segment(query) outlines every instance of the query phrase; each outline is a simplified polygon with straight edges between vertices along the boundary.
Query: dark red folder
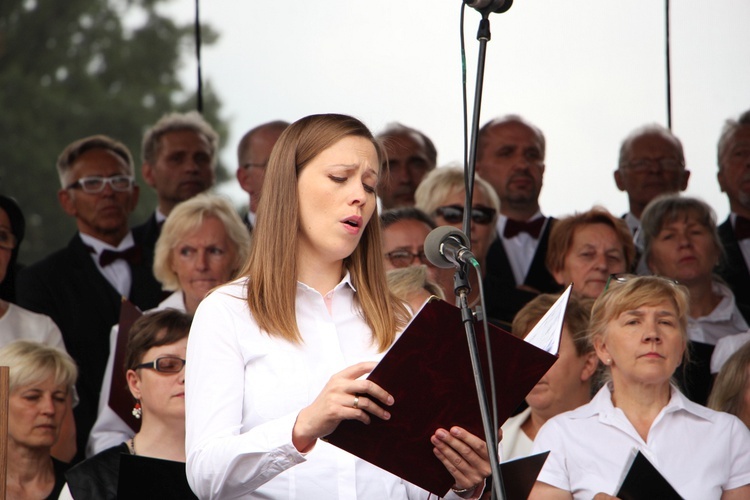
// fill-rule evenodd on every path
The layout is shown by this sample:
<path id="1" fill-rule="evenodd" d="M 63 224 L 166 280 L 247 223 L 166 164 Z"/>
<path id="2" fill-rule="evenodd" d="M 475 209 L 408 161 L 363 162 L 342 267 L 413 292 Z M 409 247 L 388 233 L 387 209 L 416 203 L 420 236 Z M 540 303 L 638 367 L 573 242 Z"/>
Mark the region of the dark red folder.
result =
<path id="1" fill-rule="evenodd" d="M 111 384 L 108 404 L 112 410 L 126 422 L 133 431 L 137 433 L 140 428 L 140 420 L 136 419 L 132 414 L 134 403 L 132 395 L 129 391 L 124 368 L 124 361 L 129 331 L 135 321 L 142 316 L 142 312 L 131 302 L 123 297 L 121 306 Z"/>
<path id="2" fill-rule="evenodd" d="M 455 481 L 434 454 L 430 438 L 436 429 L 458 425 L 479 436 L 484 434 L 467 341 L 459 309 L 442 300 L 426 304 L 368 378 L 393 395 L 395 402 L 389 409 L 392 416 L 388 422 L 374 417 L 370 426 L 354 420 L 343 421 L 325 440 L 436 495 L 443 496 Z M 497 407 L 499 424 L 504 423 L 538 381 L 558 358 L 490 324 L 490 338 L 498 400 Z M 487 360 L 482 324 L 475 323 L 480 359 Z M 489 377 L 485 362 L 484 371 L 485 386 L 489 388 Z"/>

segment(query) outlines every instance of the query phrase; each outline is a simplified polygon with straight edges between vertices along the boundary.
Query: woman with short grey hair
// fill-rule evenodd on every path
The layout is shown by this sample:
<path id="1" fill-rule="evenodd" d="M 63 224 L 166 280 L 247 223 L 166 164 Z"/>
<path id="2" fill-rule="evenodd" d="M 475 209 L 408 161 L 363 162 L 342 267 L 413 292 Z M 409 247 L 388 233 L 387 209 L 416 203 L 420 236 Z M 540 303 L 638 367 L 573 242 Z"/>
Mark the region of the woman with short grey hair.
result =
<path id="1" fill-rule="evenodd" d="M 651 272 L 674 280 L 685 286 L 690 292 L 690 303 L 688 321 L 688 334 L 691 362 L 677 372 L 688 398 L 705 405 L 712 383 L 712 377 L 709 366 L 711 356 L 716 345 L 722 338 L 746 331 L 748 326 L 736 306 L 733 292 L 713 273 L 723 255 L 723 249 L 717 232 L 716 217 L 712 209 L 704 202 L 698 199 L 676 195 L 667 195 L 655 199 L 645 209 L 641 221 L 645 260 Z"/>

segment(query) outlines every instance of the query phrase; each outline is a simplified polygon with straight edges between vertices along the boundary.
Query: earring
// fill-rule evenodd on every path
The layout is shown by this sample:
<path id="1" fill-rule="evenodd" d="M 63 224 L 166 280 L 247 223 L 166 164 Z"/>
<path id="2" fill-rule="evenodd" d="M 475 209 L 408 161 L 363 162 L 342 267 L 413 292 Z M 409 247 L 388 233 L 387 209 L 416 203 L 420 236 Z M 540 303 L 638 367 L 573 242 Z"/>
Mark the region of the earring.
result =
<path id="1" fill-rule="evenodd" d="M 142 411 L 142 410 L 140 402 L 136 402 L 132 411 L 132 415 L 137 419 L 141 419 Z"/>
<path id="2" fill-rule="evenodd" d="M 612 360 L 609 358 L 607 358 L 605 362 L 605 365 L 609 366 L 611 364 Z"/>

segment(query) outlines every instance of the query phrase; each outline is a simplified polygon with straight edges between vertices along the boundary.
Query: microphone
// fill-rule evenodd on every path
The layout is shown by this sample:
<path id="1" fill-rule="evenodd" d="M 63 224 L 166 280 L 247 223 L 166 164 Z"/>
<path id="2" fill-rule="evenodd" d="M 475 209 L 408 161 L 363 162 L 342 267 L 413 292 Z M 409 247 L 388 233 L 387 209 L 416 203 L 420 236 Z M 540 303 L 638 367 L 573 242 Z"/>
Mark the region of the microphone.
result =
<path id="1" fill-rule="evenodd" d="M 487 12 L 504 13 L 512 7 L 513 0 L 464 0 L 464 4 L 481 12 L 485 11 Z"/>
<path id="2" fill-rule="evenodd" d="M 426 256 L 431 263 L 437 267 L 442 268 L 460 267 L 461 263 L 470 263 L 470 259 L 476 259 L 468 247 L 468 243 L 466 235 L 462 231 L 450 226 L 440 226 L 430 232 L 426 238 L 424 244 L 424 251 Z"/>

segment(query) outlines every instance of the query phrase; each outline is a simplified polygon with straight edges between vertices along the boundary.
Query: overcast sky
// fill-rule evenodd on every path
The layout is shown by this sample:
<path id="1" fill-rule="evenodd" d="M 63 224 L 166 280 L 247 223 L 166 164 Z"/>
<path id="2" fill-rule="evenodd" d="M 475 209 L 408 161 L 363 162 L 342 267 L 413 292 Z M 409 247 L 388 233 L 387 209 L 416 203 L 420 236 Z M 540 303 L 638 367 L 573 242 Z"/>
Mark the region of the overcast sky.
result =
<path id="1" fill-rule="evenodd" d="M 203 50 L 203 74 L 220 94 L 231 131 L 222 157 L 226 166 L 236 168 L 235 146 L 243 133 L 257 124 L 278 118 L 293 121 L 310 113 L 337 112 L 355 115 L 376 132 L 394 120 L 424 131 L 436 143 L 440 166 L 463 158 L 460 44 L 459 40 L 460 0 L 284 0 L 202 0 L 201 17 L 221 34 L 218 44 Z M 516 112 L 541 127 L 547 138 L 546 170 L 541 198 L 542 211 L 551 215 L 564 215 L 600 204 L 619 214 L 627 210 L 627 197 L 616 189 L 612 176 L 621 140 L 635 127 L 653 122 L 666 125 L 665 29 L 664 0 L 571 0 L 564 2 L 545 0 L 517 0 L 507 13 L 491 15 L 492 39 L 488 46 L 481 124 L 496 116 Z M 729 206 L 716 181 L 716 142 L 724 120 L 750 108 L 750 0 L 671 0 L 673 130 L 683 142 L 691 177 L 687 193 L 707 200 L 723 220 Z M 470 109 L 473 98 L 478 43 L 475 37 L 480 15 L 467 8 L 465 25 Z M 192 18 L 195 0 L 174 0 L 167 9 L 179 20 Z M 185 81 L 193 85 L 195 65 L 191 59 L 184 68 Z M 236 185 L 221 189 L 243 201 Z"/>

